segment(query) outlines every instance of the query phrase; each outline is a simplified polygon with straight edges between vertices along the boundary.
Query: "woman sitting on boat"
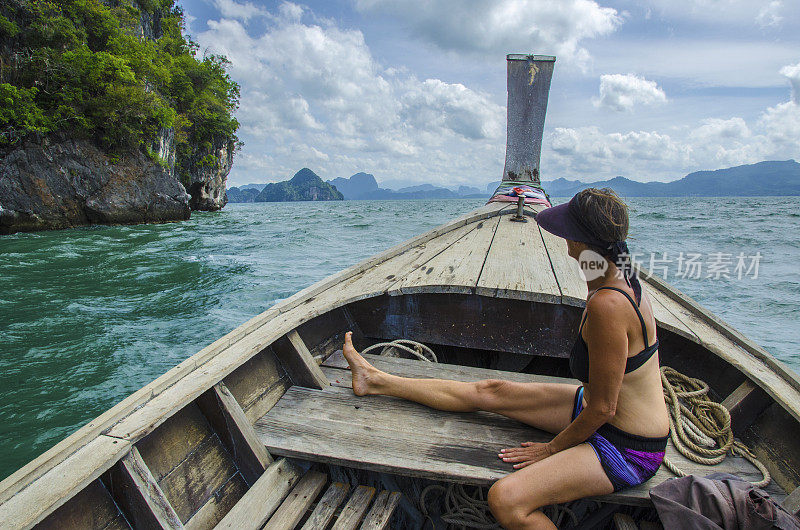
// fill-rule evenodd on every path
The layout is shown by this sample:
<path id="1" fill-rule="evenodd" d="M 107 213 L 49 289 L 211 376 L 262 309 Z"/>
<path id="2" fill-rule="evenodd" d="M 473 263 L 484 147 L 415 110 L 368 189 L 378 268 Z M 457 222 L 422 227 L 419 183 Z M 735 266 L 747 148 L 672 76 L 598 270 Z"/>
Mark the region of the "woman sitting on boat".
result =
<path id="1" fill-rule="evenodd" d="M 471 383 L 445 380 L 403 378 L 377 370 L 354 349 L 348 332 L 343 351 L 353 373 L 353 391 L 358 395 L 387 395 L 407 399 L 441 410 L 459 412 L 482 410 L 500 414 L 557 435 L 548 443 L 524 442 L 518 447 L 503 449 L 498 456 L 517 470 L 493 484 L 487 500 L 496 519 L 506 528 L 555 528 L 540 509 L 545 506 L 613 492 L 642 483 L 654 475 L 663 460 L 669 432 L 669 421 L 661 383 L 655 321 L 650 303 L 631 267 L 626 242 L 629 224 L 627 206 L 611 189 L 587 189 L 576 194 L 569 202 L 543 211 L 535 217 L 541 228 L 566 239 L 569 255 L 579 261 L 585 273 L 589 295 L 569 361 L 571 372 L 583 385 L 551 383 L 522 383 L 491 379 Z"/>

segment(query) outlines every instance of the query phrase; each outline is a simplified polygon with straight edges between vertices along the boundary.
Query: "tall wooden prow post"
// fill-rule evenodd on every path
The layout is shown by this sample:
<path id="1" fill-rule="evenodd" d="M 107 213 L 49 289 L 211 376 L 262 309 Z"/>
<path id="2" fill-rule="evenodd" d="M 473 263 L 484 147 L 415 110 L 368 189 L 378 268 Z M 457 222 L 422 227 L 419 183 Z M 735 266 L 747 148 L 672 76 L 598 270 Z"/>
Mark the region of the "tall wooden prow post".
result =
<path id="1" fill-rule="evenodd" d="M 540 187 L 540 179 L 539 166 L 543 131 L 550 85 L 555 61 L 554 56 L 510 54 L 507 57 L 507 83 L 508 91 L 507 114 L 507 141 L 505 167 L 501 186 L 516 185 L 526 185 Z M 518 193 L 517 208 L 516 215 L 510 219 L 517 222 L 527 222 L 523 212 L 526 194 L 515 187 L 514 191 Z"/>
<path id="2" fill-rule="evenodd" d="M 550 86 L 555 60 L 555 56 L 510 54 L 507 57 L 507 81 L 508 91 L 507 114 L 507 141 L 505 165 L 502 181 L 540 186 L 539 167 L 543 130 Z"/>

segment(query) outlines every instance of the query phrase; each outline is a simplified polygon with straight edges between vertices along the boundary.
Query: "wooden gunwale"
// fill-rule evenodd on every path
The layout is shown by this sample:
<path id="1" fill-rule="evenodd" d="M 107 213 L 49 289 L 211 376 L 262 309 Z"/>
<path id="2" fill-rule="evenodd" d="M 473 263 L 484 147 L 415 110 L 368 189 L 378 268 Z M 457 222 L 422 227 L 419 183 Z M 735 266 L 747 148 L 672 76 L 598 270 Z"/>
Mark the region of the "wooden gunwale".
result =
<path id="1" fill-rule="evenodd" d="M 794 388 L 800 391 L 800 375 L 791 370 L 783 363 L 778 360 L 755 342 L 745 336 L 712 312 L 698 303 L 691 297 L 666 282 L 656 275 L 652 275 L 646 280 L 665 295 L 690 311 L 698 313 L 704 321 L 725 337 L 734 342 L 746 352 L 752 355 L 780 374 L 782 378 Z M 640 267 L 648 276 L 650 272 Z"/>
<path id="2" fill-rule="evenodd" d="M 74 452 L 89 439 L 96 436 L 123 417 L 140 408 L 147 402 L 202 366 L 222 351 L 232 347 L 270 320 L 297 307 L 301 303 L 331 287 L 369 268 L 400 254 L 409 248 L 418 245 L 469 223 L 496 215 L 505 208 L 511 207 L 507 204 L 492 203 L 425 233 L 415 237 L 324 279 L 279 302 L 264 312 L 254 317 L 180 363 L 152 382 L 132 394 L 88 423 L 29 463 L 15 472 L 0 483 L 0 503 L 4 503 L 32 480 L 41 475 Z"/>
<path id="3" fill-rule="evenodd" d="M 120 447 L 130 447 L 156 428 L 169 417 L 221 381 L 234 370 L 279 339 L 292 333 L 297 327 L 319 315 L 361 299 L 388 293 L 388 286 L 373 292 L 344 292 L 336 290 L 336 297 L 320 297 L 334 287 L 402 254 L 406 251 L 471 223 L 512 212 L 511 204 L 492 203 L 322 280 L 284 300 L 225 335 L 99 416 L 0 483 L 0 512 L 14 504 L 12 500 L 61 463 L 67 461 L 99 437 L 120 440 Z M 800 421 L 800 380 L 770 355 L 692 300 L 659 279 L 652 277 L 646 280 L 655 298 L 664 297 L 738 347 L 733 351 L 726 351 L 697 332 L 686 316 L 664 307 L 684 328 L 679 329 L 682 335 L 729 362 L 768 393 L 776 402 L 796 419 Z M 554 252 L 542 238 L 552 271 L 556 276 L 562 304 L 578 305 L 574 292 L 566 296 L 564 288 L 571 279 L 563 278 L 563 287 L 553 262 Z M 77 492 L 73 491 L 40 511 L 39 520 L 57 508 Z M 115 463 L 110 461 L 105 463 L 97 462 L 97 476 Z M 439 286 L 420 286 L 418 292 L 438 292 Z M 781 376 L 765 382 L 760 376 L 766 371 Z"/>

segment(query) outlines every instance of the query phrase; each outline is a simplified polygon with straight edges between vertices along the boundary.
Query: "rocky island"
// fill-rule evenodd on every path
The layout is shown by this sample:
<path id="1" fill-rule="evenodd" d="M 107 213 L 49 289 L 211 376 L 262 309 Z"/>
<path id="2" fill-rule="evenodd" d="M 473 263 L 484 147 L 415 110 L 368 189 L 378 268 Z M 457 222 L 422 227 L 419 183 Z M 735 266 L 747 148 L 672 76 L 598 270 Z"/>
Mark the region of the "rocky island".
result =
<path id="1" fill-rule="evenodd" d="M 188 219 L 191 210 L 218 210 L 226 204 L 225 185 L 238 144 L 236 133 L 239 124 L 232 115 L 238 104 L 239 86 L 226 74 L 227 59 L 216 55 L 196 56 L 197 45 L 182 34 L 183 13 L 173 0 L 120 0 L 40 2 L 36 0 L 17 0 L 5 3 L 0 11 L 0 234 L 70 227 L 89 224 L 158 222 Z"/>
<path id="2" fill-rule="evenodd" d="M 255 202 L 316 201 L 344 200 L 344 196 L 332 185 L 323 181 L 318 175 L 308 168 L 304 168 L 299 171 L 288 181 L 267 184 L 255 199 Z"/>

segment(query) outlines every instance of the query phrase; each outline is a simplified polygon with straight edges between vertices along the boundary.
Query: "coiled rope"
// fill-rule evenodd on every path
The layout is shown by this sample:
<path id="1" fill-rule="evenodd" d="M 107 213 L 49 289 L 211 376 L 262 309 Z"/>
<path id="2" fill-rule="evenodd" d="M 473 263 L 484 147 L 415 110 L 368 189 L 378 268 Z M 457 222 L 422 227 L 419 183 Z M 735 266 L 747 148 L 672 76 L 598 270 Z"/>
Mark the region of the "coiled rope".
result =
<path id="1" fill-rule="evenodd" d="M 710 399 L 708 384 L 701 380 L 687 376 L 665 365 L 661 370 L 662 387 L 669 412 L 670 430 L 670 437 L 676 449 L 687 458 L 695 462 L 706 465 L 714 465 L 723 461 L 729 453 L 742 456 L 753 464 L 762 475 L 762 480 L 752 483 L 757 487 L 763 488 L 772 481 L 769 472 L 747 446 L 734 439 L 729 411 L 722 405 Z M 678 477 L 688 475 L 665 456 L 663 464 Z"/>
<path id="2" fill-rule="evenodd" d="M 361 353 L 364 354 L 369 352 L 378 348 L 383 348 L 378 355 L 394 357 L 398 355 L 392 350 L 400 350 L 405 352 L 420 360 L 430 362 L 437 363 L 438 359 L 432 349 L 421 343 L 412 340 L 404 339 L 397 339 L 389 342 L 384 342 L 372 345 L 364 349 Z"/>

